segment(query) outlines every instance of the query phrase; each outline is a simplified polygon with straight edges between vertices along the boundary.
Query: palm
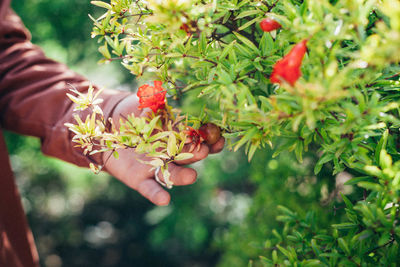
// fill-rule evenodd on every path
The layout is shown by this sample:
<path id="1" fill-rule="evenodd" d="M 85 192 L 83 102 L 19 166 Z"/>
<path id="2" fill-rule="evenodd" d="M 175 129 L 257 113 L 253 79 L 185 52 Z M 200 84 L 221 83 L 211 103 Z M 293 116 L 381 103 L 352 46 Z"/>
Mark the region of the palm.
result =
<path id="1" fill-rule="evenodd" d="M 109 152 L 103 154 L 103 159 L 105 163 L 105 170 L 131 188 L 137 191 L 156 205 L 167 205 L 170 200 L 170 195 L 154 178 L 154 170 L 151 170 L 151 166 L 140 162 L 138 159 L 145 161 L 149 159 L 144 155 L 135 153 L 134 149 L 122 149 L 118 151 L 119 155 L 119 159 L 112 157 Z M 217 143 L 211 146 L 207 146 L 206 144 L 202 144 L 199 149 L 192 152 L 195 155 L 190 159 L 169 164 L 168 168 L 171 174 L 171 180 L 173 184 L 178 186 L 191 184 L 196 181 L 197 173 L 194 169 L 181 166 L 182 165 L 190 164 L 203 159 L 210 153 L 216 153 L 222 151 L 225 140 L 221 136 Z M 137 116 L 143 116 L 147 112 L 138 109 L 139 104 L 135 95 L 132 95 L 118 104 L 113 113 L 113 121 L 118 122 L 120 116 L 126 116 L 133 113 Z M 184 150 L 189 151 L 189 145 Z M 162 174 L 160 173 L 160 179 L 162 180 Z"/>

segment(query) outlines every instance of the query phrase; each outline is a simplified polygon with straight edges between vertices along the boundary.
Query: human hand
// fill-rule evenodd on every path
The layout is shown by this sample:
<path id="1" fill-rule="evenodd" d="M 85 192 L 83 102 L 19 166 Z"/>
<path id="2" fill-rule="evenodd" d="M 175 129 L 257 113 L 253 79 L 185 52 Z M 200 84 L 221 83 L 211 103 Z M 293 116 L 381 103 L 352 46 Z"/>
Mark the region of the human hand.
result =
<path id="1" fill-rule="evenodd" d="M 170 201 L 170 195 L 155 179 L 155 170 L 150 171 L 151 166 L 140 162 L 139 160 L 148 160 L 145 155 L 140 155 L 135 153 L 134 149 L 123 149 L 118 151 L 119 155 L 119 160 L 109 156 L 111 152 L 103 153 L 103 159 L 105 164 L 104 169 L 109 173 L 124 183 L 131 188 L 137 191 L 150 201 L 156 205 L 168 205 Z M 196 181 L 197 173 L 194 169 L 182 166 L 196 162 L 205 158 L 211 153 L 218 153 L 223 149 L 225 141 L 224 137 L 220 137 L 218 141 L 212 145 L 208 145 L 204 143 L 197 149 L 192 152 L 194 156 L 188 160 L 177 161 L 169 164 L 168 168 L 171 174 L 171 180 L 173 184 L 179 186 L 192 184 Z M 119 122 L 119 117 L 125 117 L 129 114 L 133 113 L 137 116 L 145 116 L 148 110 L 140 110 L 138 100 L 136 95 L 131 95 L 119 103 L 116 107 L 112 117 L 115 123 Z M 184 151 L 188 152 L 190 148 L 190 144 L 184 147 Z M 158 175 L 161 181 L 162 179 L 161 171 Z"/>

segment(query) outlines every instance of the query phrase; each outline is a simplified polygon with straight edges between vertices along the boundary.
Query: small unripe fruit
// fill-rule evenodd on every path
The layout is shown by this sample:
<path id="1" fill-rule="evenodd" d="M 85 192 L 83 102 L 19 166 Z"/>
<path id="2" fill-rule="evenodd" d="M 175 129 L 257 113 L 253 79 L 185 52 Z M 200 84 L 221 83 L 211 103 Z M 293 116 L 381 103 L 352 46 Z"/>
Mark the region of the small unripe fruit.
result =
<path id="1" fill-rule="evenodd" d="M 220 139 L 221 135 L 221 131 L 219 127 L 212 123 L 208 123 L 203 125 L 199 128 L 199 130 L 203 137 L 204 136 L 205 141 L 208 145 L 212 145 L 214 144 Z"/>
<path id="2" fill-rule="evenodd" d="M 277 29 L 281 27 L 281 25 L 276 21 L 270 18 L 265 18 L 260 22 L 260 26 L 263 31 L 266 32 L 270 32 Z"/>

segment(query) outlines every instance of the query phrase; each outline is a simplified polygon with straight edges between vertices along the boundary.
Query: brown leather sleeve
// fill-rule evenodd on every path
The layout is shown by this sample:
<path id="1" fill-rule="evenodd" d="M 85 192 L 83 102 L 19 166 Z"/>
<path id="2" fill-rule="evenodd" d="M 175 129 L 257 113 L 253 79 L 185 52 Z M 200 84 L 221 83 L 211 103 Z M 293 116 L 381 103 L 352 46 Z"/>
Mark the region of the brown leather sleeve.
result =
<path id="1" fill-rule="evenodd" d="M 4 8 L 4 0 L 0 0 L 0 127 L 19 133 L 39 137 L 42 143 L 42 151 L 46 154 L 82 166 L 88 166 L 89 159 L 82 155 L 80 151 L 74 148 L 71 142 L 72 134 L 64 125 L 65 122 L 72 122 L 73 104 L 65 95 L 71 87 L 69 83 L 82 92 L 87 90 L 89 83 L 86 79 L 68 69 L 65 65 L 46 58 L 41 50 L 30 42 L 30 35 L 16 14 L 9 7 Z M 109 90 L 105 90 L 100 97 L 104 99 L 102 106 L 105 117 L 110 116 L 116 104 L 131 93 Z"/>

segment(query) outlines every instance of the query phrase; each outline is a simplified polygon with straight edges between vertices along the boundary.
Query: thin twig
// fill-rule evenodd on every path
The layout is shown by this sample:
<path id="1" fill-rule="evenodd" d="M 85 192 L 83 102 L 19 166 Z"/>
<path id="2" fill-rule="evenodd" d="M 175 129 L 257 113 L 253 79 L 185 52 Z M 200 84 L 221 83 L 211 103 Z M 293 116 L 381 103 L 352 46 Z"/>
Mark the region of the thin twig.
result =
<path id="1" fill-rule="evenodd" d="M 365 251 L 365 255 L 369 255 L 370 253 L 374 252 L 379 249 L 384 247 L 394 242 L 395 241 L 395 237 L 394 239 L 393 234 L 391 238 L 389 241 L 382 245 L 376 247 L 366 252 Z"/>

